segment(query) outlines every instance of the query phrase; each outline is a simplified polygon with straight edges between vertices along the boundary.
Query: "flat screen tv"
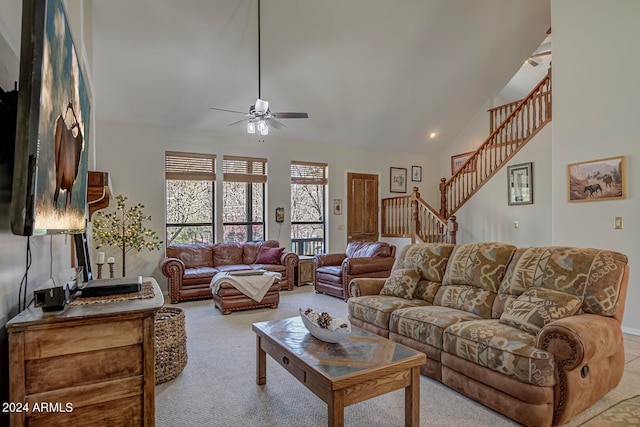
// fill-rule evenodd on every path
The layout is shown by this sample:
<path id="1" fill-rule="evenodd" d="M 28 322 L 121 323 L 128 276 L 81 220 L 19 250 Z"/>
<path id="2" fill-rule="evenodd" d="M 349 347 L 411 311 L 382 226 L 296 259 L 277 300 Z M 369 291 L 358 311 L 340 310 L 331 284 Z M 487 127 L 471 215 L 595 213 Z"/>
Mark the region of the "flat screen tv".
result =
<path id="1" fill-rule="evenodd" d="M 86 192 L 87 187 L 88 145 L 90 130 L 91 104 L 83 68 L 70 32 L 66 12 L 62 0 L 23 0 L 23 10 L 15 155 L 11 208 L 11 229 L 14 234 L 25 236 L 64 233 L 80 233 L 85 231 Z"/>

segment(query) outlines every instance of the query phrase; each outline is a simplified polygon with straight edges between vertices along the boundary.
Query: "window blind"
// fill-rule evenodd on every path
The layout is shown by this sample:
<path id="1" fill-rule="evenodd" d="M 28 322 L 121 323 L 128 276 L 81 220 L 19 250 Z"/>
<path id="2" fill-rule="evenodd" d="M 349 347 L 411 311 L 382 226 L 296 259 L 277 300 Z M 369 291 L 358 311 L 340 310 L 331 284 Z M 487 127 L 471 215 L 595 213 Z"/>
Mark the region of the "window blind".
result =
<path id="1" fill-rule="evenodd" d="M 324 163 L 307 162 L 297 161 L 291 161 L 291 183 L 296 184 L 325 185 L 328 183 L 327 176 L 327 170 L 328 164 Z"/>
<path id="2" fill-rule="evenodd" d="M 216 181 L 215 161 L 217 156 L 210 154 L 205 154 L 187 153 L 167 151 L 165 154 L 165 165 L 166 179 L 171 180 L 197 180 Z"/>
<path id="3" fill-rule="evenodd" d="M 262 183 L 266 183 L 267 181 L 266 169 L 267 159 L 246 157 L 230 156 L 223 156 L 223 177 L 224 181 L 233 182 Z"/>

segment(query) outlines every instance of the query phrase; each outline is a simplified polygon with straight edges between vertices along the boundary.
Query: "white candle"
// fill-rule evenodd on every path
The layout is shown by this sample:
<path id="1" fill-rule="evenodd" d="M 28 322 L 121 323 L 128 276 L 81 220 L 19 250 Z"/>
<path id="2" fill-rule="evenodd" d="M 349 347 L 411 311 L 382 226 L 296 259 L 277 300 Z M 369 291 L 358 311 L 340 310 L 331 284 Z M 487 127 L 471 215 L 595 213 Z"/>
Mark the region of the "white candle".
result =
<path id="1" fill-rule="evenodd" d="M 113 257 L 109 257 L 108 259 L 107 257 L 107 262 L 108 264 L 112 264 L 115 263 L 115 258 Z"/>
<path id="2" fill-rule="evenodd" d="M 97 255 L 97 264 L 104 264 L 105 260 L 105 253 L 103 252 L 98 252 Z"/>

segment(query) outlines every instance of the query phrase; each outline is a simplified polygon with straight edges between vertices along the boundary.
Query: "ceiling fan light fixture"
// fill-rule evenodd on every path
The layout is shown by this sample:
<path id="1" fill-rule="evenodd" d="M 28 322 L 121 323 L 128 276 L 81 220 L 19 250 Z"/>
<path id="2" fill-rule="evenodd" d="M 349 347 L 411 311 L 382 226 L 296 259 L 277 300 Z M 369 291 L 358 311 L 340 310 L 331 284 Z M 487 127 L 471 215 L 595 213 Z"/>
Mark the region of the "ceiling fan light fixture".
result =
<path id="1" fill-rule="evenodd" d="M 262 120 L 258 122 L 258 130 L 259 130 L 261 135 L 268 135 L 269 128 L 266 122 L 267 121 Z"/>
<path id="2" fill-rule="evenodd" d="M 247 125 L 247 131 L 249 134 L 253 134 L 256 132 L 256 128 L 255 123 L 251 122 L 248 122 Z"/>

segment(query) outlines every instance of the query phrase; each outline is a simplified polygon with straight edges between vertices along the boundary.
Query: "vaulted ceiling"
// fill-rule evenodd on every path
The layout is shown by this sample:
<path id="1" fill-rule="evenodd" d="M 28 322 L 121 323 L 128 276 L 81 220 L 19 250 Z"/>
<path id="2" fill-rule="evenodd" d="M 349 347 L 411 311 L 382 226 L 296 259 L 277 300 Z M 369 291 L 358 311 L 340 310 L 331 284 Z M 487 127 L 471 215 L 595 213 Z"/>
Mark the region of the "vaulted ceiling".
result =
<path id="1" fill-rule="evenodd" d="M 439 152 L 456 136 L 482 104 L 497 95 L 544 39 L 550 24 L 550 0 L 261 0 L 261 93 L 275 111 L 307 111 L 310 119 L 282 120 L 288 128 L 271 133 L 279 138 L 413 152 Z M 226 127 L 243 116 L 238 114 L 209 110 L 209 106 L 245 112 L 258 96 L 257 0 L 93 0 L 93 60 L 96 115 L 98 119 L 221 132 L 246 133 L 244 127 Z M 432 131 L 438 134 L 432 141 L 428 136 Z"/>

